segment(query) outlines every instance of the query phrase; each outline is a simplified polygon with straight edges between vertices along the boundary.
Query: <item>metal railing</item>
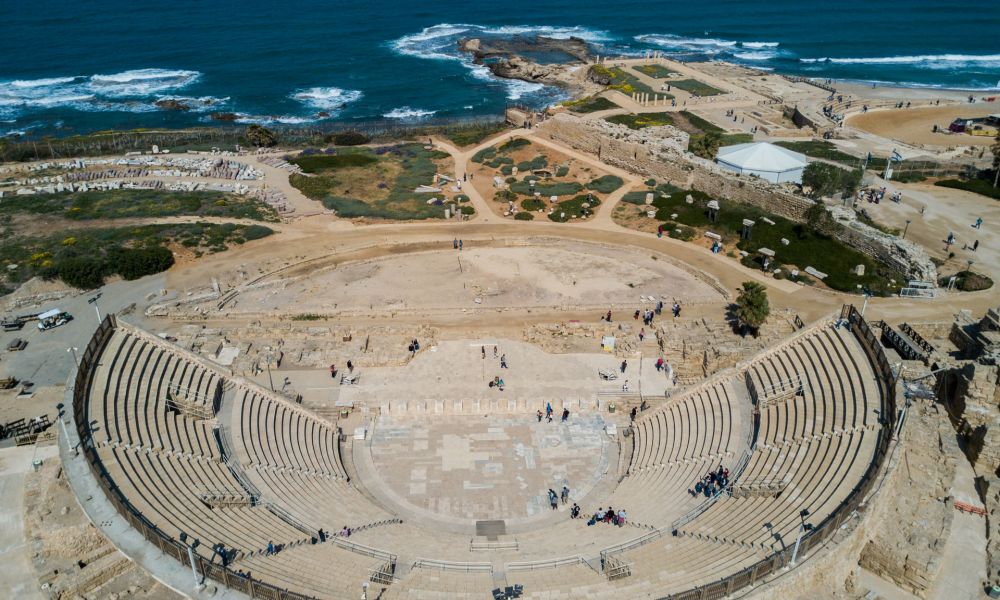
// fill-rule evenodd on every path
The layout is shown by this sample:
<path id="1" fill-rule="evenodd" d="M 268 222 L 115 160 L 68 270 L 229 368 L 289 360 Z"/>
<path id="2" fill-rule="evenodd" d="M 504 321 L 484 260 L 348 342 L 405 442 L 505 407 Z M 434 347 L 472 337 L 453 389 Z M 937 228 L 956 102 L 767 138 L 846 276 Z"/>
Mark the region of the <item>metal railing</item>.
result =
<path id="1" fill-rule="evenodd" d="M 493 573 L 493 567 L 491 563 L 485 562 L 453 562 L 422 558 L 418 558 L 412 565 L 413 568 L 432 569 L 445 571 L 466 572 L 476 572 Z"/>
<path id="2" fill-rule="evenodd" d="M 879 342 L 879 338 L 853 305 L 844 305 L 839 323 L 849 328 L 876 369 L 877 378 L 882 398 L 882 428 L 879 432 L 874 456 L 864 475 L 848 496 L 832 513 L 810 532 L 803 537 L 799 550 L 799 557 L 805 557 L 813 550 L 827 543 L 856 512 L 863 509 L 876 483 L 880 471 L 888 459 L 891 439 L 896 420 L 896 377 Z M 736 573 L 711 583 L 664 597 L 659 600 L 690 600 L 721 599 L 745 587 L 753 585 L 788 565 L 791 559 L 793 547 L 778 552 Z"/>
<path id="3" fill-rule="evenodd" d="M 93 476 L 117 512 L 125 518 L 132 527 L 163 553 L 185 565 L 188 561 L 188 550 L 186 546 L 163 532 L 132 505 L 107 471 L 96 451 L 87 412 L 87 405 L 96 365 L 101 353 L 117 328 L 117 321 L 114 314 L 109 314 L 104 319 L 80 356 L 73 392 L 74 423 L 80 440 L 80 446 Z M 297 593 L 238 574 L 199 555 L 195 555 L 195 570 L 204 579 L 212 580 L 256 599 L 269 600 L 316 600 L 312 597 Z"/>

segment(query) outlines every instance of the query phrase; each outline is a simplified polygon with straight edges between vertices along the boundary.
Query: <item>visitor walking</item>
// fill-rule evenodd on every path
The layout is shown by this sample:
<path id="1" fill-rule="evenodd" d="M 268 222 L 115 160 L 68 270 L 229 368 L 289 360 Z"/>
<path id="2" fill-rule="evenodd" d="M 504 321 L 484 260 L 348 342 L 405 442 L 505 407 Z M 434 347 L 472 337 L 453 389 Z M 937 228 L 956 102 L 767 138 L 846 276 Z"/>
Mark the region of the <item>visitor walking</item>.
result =
<path id="1" fill-rule="evenodd" d="M 563 504 L 566 504 L 568 501 L 570 491 L 568 487 L 569 486 L 564 485 L 561 491 L 561 500 Z"/>
<path id="2" fill-rule="evenodd" d="M 622 389 L 623 392 L 628 392 L 629 390 L 629 380 L 626 379 L 623 384 Z"/>
<path id="3" fill-rule="evenodd" d="M 623 360 L 620 366 L 620 369 L 621 373 L 625 373 L 627 368 L 627 360 Z"/>
<path id="4" fill-rule="evenodd" d="M 331 376 L 331 378 L 336 378 L 337 372 L 336 366 L 335 364 L 331 364 L 329 368 Z"/>
<path id="5" fill-rule="evenodd" d="M 550 504 L 552 510 L 558 510 L 558 496 L 556 492 L 550 488 L 548 491 L 548 493 Z"/>
<path id="6" fill-rule="evenodd" d="M 504 369 L 507 369 L 508 367 L 505 354 L 503 354 L 500 358 L 500 367 Z"/>
<path id="7" fill-rule="evenodd" d="M 453 240 L 453 248 L 457 250 L 458 248 L 458 240 L 459 239 L 455 238 Z"/>
<path id="8" fill-rule="evenodd" d="M 566 423 L 568 420 L 570 412 L 568 408 L 564 408 L 561 419 L 561 422 Z"/>
<path id="9" fill-rule="evenodd" d="M 461 251 L 463 248 L 463 240 L 460 239 L 458 243 L 458 249 Z"/>

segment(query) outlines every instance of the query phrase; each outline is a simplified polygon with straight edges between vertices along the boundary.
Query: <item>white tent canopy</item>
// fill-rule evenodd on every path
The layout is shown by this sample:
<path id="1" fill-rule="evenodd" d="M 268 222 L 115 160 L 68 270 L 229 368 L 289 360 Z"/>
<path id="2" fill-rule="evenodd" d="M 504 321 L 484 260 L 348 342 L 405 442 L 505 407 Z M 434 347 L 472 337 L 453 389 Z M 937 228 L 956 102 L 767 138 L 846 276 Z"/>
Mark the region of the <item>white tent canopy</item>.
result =
<path id="1" fill-rule="evenodd" d="M 723 147 L 719 149 L 716 160 L 724 168 L 743 174 L 753 175 L 774 183 L 792 182 L 801 183 L 802 173 L 807 163 L 805 155 L 765 142 L 756 142 Z"/>

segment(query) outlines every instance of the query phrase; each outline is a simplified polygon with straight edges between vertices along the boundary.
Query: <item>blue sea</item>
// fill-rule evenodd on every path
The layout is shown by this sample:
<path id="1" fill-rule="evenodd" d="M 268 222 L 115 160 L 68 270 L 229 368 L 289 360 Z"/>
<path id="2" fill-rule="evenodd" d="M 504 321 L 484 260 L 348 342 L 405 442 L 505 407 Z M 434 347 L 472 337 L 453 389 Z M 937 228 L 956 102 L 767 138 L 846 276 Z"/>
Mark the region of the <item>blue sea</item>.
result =
<path id="1" fill-rule="evenodd" d="M 170 2 L 103 0 L 5 1 L 0 22 L 0 135 L 65 135 L 112 128 L 176 127 L 210 123 L 210 112 L 233 112 L 242 123 L 298 124 L 385 119 L 403 122 L 494 114 L 511 102 L 541 106 L 565 98 L 562 90 L 521 82 L 497 80 L 456 50 L 459 38 L 517 35 L 579 36 L 592 42 L 602 55 L 639 54 L 653 48 L 683 60 L 728 60 L 778 72 L 816 77 L 989 92 L 1000 88 L 1000 0 L 945 2 L 940 0 L 880 1 L 753 0 L 686 2 L 563 0 L 509 0 L 505 2 L 382 0 L 351 2 L 311 0 L 174 0 Z M 186 112 L 160 110 L 155 101 L 176 98 L 193 107 Z"/>

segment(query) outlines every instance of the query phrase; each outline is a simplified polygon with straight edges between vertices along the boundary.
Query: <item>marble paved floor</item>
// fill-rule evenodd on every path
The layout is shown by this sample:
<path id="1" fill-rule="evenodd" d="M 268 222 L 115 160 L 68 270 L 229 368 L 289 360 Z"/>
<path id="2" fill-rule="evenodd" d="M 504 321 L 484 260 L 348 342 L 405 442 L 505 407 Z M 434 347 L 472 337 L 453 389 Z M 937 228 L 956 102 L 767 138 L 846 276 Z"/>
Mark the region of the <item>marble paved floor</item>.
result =
<path id="1" fill-rule="evenodd" d="M 573 415 L 566 424 L 556 416 L 551 423 L 521 416 L 469 416 L 381 417 L 375 429 L 370 449 L 380 478 L 397 494 L 416 506 L 446 516 L 477 520 L 528 517 L 550 510 L 547 494 L 549 488 L 559 492 L 564 484 L 570 488 L 570 501 L 582 497 L 602 477 L 607 461 L 607 438 L 602 417 L 596 414 Z"/>

